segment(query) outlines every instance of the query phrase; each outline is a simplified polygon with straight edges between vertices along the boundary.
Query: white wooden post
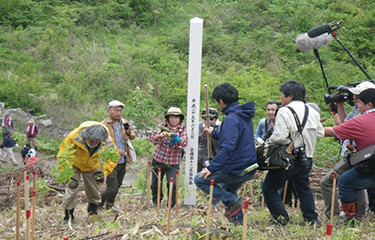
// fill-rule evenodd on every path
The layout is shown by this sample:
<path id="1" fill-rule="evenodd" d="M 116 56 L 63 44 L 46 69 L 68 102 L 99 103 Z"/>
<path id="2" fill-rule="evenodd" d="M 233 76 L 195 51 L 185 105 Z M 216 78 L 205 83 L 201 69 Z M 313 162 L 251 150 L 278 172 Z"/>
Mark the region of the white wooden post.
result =
<path id="1" fill-rule="evenodd" d="M 197 18 L 190 19 L 190 32 L 189 55 L 188 89 L 187 116 L 187 125 L 188 143 L 186 149 L 185 178 L 185 190 L 184 205 L 196 205 L 196 187 L 194 183 L 194 177 L 197 172 L 198 142 L 200 114 L 200 96 L 201 74 L 202 45 L 203 23 L 203 19 Z"/>

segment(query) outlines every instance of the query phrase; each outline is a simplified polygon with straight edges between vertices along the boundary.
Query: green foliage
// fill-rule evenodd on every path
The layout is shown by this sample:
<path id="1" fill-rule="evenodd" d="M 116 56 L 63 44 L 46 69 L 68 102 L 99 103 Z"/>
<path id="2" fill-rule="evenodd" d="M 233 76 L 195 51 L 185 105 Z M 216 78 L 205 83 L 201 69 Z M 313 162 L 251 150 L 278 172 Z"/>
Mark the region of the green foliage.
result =
<path id="1" fill-rule="evenodd" d="M 108 160 L 116 163 L 120 157 L 120 154 L 114 148 L 110 148 L 106 147 L 100 150 L 98 159 L 100 164 L 100 169 L 103 170 L 103 166 Z"/>
<path id="2" fill-rule="evenodd" d="M 53 166 L 52 167 L 52 174 L 56 179 L 57 182 L 61 184 L 67 182 L 68 184 L 71 180 L 71 177 L 74 176 L 73 166 L 73 162 L 71 160 L 74 156 L 71 155 L 77 150 L 73 149 L 72 149 L 74 145 L 72 144 L 67 146 L 64 152 L 59 154 L 57 160 L 57 167 Z"/>
<path id="3" fill-rule="evenodd" d="M 154 151 L 155 147 L 154 145 L 150 143 L 148 139 L 141 138 L 137 138 L 137 139 L 132 140 L 132 143 L 134 148 L 137 155 L 138 156 L 140 156 L 147 157 L 149 160 L 151 156 L 153 151 Z"/>
<path id="4" fill-rule="evenodd" d="M 37 186 L 36 184 L 37 190 L 37 197 L 38 203 L 43 203 L 44 199 L 44 196 L 50 191 L 57 191 L 47 186 L 47 180 L 43 178 L 38 178 L 37 181 Z"/>

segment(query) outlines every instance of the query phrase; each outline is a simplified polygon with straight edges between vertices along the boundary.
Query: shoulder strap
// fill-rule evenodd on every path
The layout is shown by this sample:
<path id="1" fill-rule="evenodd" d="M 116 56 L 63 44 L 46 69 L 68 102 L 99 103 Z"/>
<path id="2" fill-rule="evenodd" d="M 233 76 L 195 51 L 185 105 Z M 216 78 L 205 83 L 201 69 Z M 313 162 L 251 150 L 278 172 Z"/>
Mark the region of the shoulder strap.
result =
<path id="1" fill-rule="evenodd" d="M 309 110 L 307 106 L 305 104 L 305 112 L 302 124 L 301 126 L 298 116 L 294 110 L 294 109 L 289 106 L 287 106 L 288 108 L 292 113 L 296 123 L 298 131 L 299 132 L 302 139 L 303 145 L 305 145 L 304 138 L 302 132 L 304 127 L 305 127 L 307 121 L 308 113 L 309 115 Z"/>
<path id="2" fill-rule="evenodd" d="M 305 104 L 305 112 L 302 124 L 301 126 L 298 116 L 294 110 L 294 109 L 289 106 L 286 107 L 292 112 L 292 113 L 296 123 L 298 131 L 301 133 L 302 136 L 302 132 L 306 124 L 308 115 L 309 114 L 309 110 L 307 106 Z"/>

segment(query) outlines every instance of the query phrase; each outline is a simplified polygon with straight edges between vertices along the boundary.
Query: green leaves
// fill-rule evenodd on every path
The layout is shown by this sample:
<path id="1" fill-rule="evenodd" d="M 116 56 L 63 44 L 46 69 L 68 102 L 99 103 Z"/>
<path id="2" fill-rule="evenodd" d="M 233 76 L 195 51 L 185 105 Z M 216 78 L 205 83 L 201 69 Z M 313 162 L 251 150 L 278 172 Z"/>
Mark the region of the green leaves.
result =
<path id="1" fill-rule="evenodd" d="M 100 165 L 100 169 L 103 170 L 103 166 L 106 162 L 108 160 L 112 162 L 118 163 L 117 162 L 120 157 L 120 155 L 114 148 L 110 148 L 106 147 L 102 149 L 101 149 L 99 153 L 99 158 L 98 158 Z"/>
<path id="2" fill-rule="evenodd" d="M 57 167 L 53 166 L 52 167 L 52 174 L 56 179 L 57 182 L 61 184 L 66 183 L 70 183 L 72 175 L 73 177 L 74 175 L 73 166 L 73 162 L 70 160 L 75 157 L 72 155 L 76 150 L 77 149 L 72 149 L 74 145 L 75 144 L 71 144 L 66 146 L 66 148 L 64 152 L 58 155 L 57 162 Z"/>

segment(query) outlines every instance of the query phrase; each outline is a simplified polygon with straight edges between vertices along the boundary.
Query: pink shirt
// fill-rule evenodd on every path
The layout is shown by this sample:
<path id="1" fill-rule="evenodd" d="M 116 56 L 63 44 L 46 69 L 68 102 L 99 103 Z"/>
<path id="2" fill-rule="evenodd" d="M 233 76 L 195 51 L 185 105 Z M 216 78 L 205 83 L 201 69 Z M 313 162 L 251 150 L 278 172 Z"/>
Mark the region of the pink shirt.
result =
<path id="1" fill-rule="evenodd" d="M 341 140 L 345 140 L 347 139 L 354 140 L 359 150 L 371 145 L 375 144 L 375 112 L 370 112 L 354 118 L 353 118 L 337 126 L 333 127 L 333 131 L 337 137 Z"/>

